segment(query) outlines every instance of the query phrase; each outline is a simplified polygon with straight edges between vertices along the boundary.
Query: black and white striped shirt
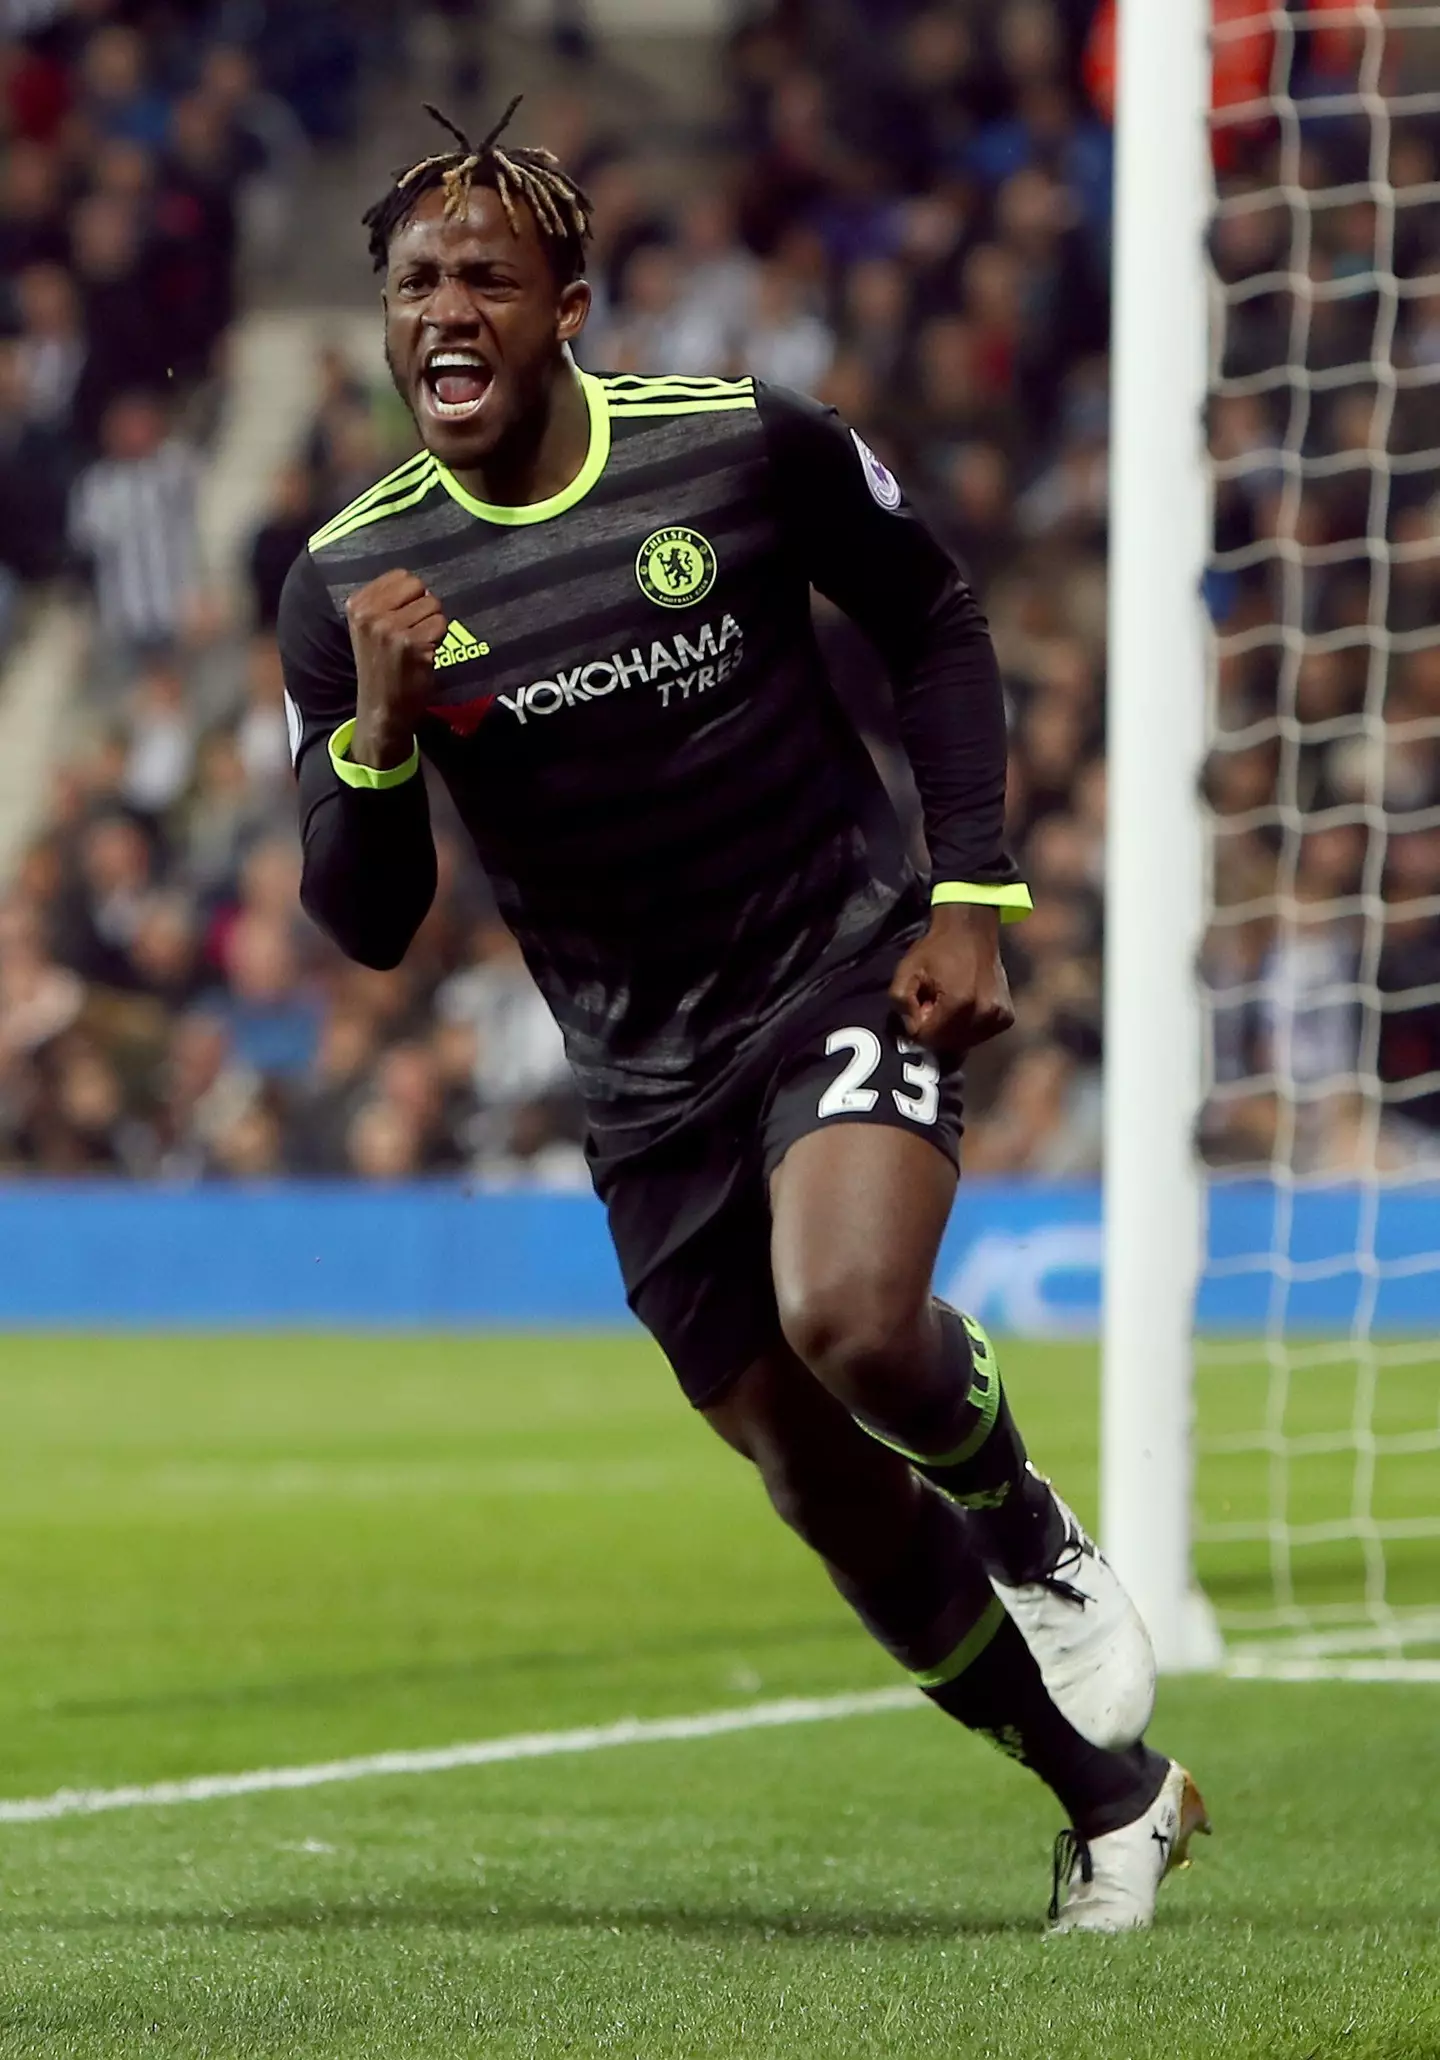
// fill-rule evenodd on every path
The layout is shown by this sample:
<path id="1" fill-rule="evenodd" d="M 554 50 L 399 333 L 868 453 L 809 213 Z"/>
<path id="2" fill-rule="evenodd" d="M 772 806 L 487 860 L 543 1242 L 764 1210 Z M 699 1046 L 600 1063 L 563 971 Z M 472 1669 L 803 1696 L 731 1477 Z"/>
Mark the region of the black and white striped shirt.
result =
<path id="1" fill-rule="evenodd" d="M 181 626 L 185 605 L 196 590 L 199 568 L 196 530 L 198 467 L 194 454 L 183 444 L 171 440 L 147 458 L 132 460 L 101 460 L 90 467 L 76 484 L 70 511 L 70 541 L 92 564 L 102 636 L 127 643 L 171 641 Z"/>

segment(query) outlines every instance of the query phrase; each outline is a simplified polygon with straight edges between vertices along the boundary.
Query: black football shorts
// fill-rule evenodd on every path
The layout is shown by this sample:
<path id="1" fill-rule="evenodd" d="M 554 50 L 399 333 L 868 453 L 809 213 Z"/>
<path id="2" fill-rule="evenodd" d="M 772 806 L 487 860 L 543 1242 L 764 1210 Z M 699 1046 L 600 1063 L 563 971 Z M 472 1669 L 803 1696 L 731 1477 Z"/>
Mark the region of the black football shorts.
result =
<path id="1" fill-rule="evenodd" d="M 797 1139 L 834 1123 L 869 1123 L 912 1130 L 957 1164 L 961 1131 L 961 1071 L 907 1041 L 889 1000 L 889 985 L 904 947 L 892 944 L 836 976 L 817 999 L 778 1033 L 773 1065 L 758 1087 L 719 1114 L 684 1128 L 660 1146 L 608 1170 L 601 1187 L 630 1307 L 659 1343 L 693 1406 L 705 1408 L 781 1335 L 770 1262 L 769 1176 Z"/>

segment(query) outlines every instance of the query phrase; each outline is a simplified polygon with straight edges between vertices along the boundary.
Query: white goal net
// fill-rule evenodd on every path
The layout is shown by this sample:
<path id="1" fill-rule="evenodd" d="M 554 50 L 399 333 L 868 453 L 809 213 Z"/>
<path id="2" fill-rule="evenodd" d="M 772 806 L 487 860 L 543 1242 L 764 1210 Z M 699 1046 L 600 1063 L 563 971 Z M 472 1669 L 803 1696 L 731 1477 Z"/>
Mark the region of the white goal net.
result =
<path id="1" fill-rule="evenodd" d="M 1206 596 L 1212 635 L 1206 799 L 1209 899 L 1202 964 L 1207 1075 L 1200 1143 L 1210 1174 L 1211 1257 L 1197 1312 L 1197 1568 L 1242 1666 L 1440 1677 L 1440 5 L 1374 0 L 1245 7 L 1216 1 L 1215 203 L 1209 246 L 1212 347 L 1208 418 L 1215 529 Z"/>

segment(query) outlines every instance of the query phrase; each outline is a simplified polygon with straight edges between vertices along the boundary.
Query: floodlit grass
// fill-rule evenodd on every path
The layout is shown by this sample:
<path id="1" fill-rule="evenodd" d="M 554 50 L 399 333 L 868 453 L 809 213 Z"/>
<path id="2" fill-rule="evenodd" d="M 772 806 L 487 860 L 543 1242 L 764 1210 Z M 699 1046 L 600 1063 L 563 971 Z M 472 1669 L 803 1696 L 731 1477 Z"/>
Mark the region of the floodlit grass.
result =
<path id="1" fill-rule="evenodd" d="M 1367 1516 L 1386 1531 L 1383 1543 L 1386 1601 L 1400 1610 L 1440 1605 L 1440 1338 L 1391 1339 L 1370 1350 L 1347 1342 L 1301 1337 L 1272 1352 L 1242 1342 L 1202 1348 L 1197 1369 L 1199 1566 L 1221 1615 L 1241 1624 L 1274 1610 L 1274 1572 L 1287 1569 L 1295 1603 L 1303 1609 L 1364 1615 L 1368 1569 L 1358 1523 L 1346 1538 L 1308 1538 L 1305 1527 Z M 1273 1515 L 1282 1518 L 1289 1550 L 1272 1564 L 1265 1533 Z M 1237 1542 L 1223 1533 L 1238 1528 L 1250 1534 Z M 1364 1433 L 1374 1434 L 1377 1449 L 1368 1451 Z"/>
<path id="2" fill-rule="evenodd" d="M 1440 1861 L 1433 1796 L 1434 1689 L 1168 1683 L 1153 1738 L 1196 1769 L 1218 1824 L 1192 1872 L 1167 1886 L 1154 1935 L 1113 1943 L 1040 1937 L 1056 1808 L 1035 1782 L 928 1710 L 569 1758 L 0 1828 L 0 2056 L 115 2056 L 635 2056 L 995 2055 L 995 2060 L 1432 2059 L 1440 2052 Z M 270 1765 L 888 1684 L 895 1677 L 767 1511 L 748 1472 L 693 1422 L 649 1348 L 633 1339 L 9 1339 L 0 1344 L 1 1792 L 13 1795 Z M 1008 1347 L 1002 1359 L 1035 1454 L 1084 1511 L 1094 1511 L 1093 1355 L 1078 1346 Z M 1263 1601 L 1264 1562 L 1226 1546 L 1224 1574 L 1244 1600 Z M 1243 1430 L 1250 1392 L 1236 1380 L 1206 1409 L 1208 1430 Z M 1440 1551 L 1412 1556 L 1416 1600 L 1440 1597 Z M 1222 1498 L 1247 1494 L 1246 1460 L 1206 1482 Z"/>

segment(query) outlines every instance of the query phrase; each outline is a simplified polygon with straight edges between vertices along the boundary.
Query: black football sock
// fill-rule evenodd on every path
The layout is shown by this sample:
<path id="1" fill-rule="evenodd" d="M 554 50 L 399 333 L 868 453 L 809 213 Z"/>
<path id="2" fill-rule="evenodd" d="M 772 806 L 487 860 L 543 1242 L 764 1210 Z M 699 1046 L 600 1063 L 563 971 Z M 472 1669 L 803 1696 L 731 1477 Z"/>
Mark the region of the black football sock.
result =
<path id="1" fill-rule="evenodd" d="M 1116 1753 L 1093 1747 L 1076 1732 L 1049 1699 L 1033 1656 L 992 1590 L 972 1538 L 972 1520 L 937 1493 L 925 1491 L 906 1552 L 884 1576 L 859 1579 L 830 1564 L 832 1580 L 860 1619 L 938 1707 L 1034 1772 L 1053 1790 L 1078 1832 L 1093 1838 L 1131 1821 L 1150 1806 L 1169 1764 L 1140 1744 Z"/>
<path id="2" fill-rule="evenodd" d="M 913 1530 L 900 1560 L 882 1575 L 854 1576 L 827 1561 L 832 1581 L 871 1634 L 909 1673 L 916 1676 L 954 1652 L 995 1598 L 965 1515 L 931 1487 L 922 1487 Z"/>
<path id="3" fill-rule="evenodd" d="M 1096 1747 L 1082 1737 L 1051 1701 L 1029 1648 L 997 1599 L 992 1602 L 996 1617 L 981 1621 L 949 1659 L 915 1678 L 934 1704 L 1034 1773 L 1051 1789 L 1066 1811 L 1074 1828 L 1087 1839 L 1097 1838 L 1133 1822 L 1151 1805 L 1165 1780 L 1170 1762 L 1140 1741 L 1117 1752 Z"/>
<path id="4" fill-rule="evenodd" d="M 980 1323 L 936 1301 L 941 1347 L 939 1374 L 929 1398 L 902 1423 L 864 1422 L 871 1435 L 902 1453 L 920 1473 L 971 1514 L 980 1551 L 1001 1577 L 1014 1583 L 1030 1578 L 1052 1563 L 1064 1540 L 1064 1521 L 1049 1490 L 1028 1466 L 1026 1449 L 1004 1393 L 993 1347 Z"/>

